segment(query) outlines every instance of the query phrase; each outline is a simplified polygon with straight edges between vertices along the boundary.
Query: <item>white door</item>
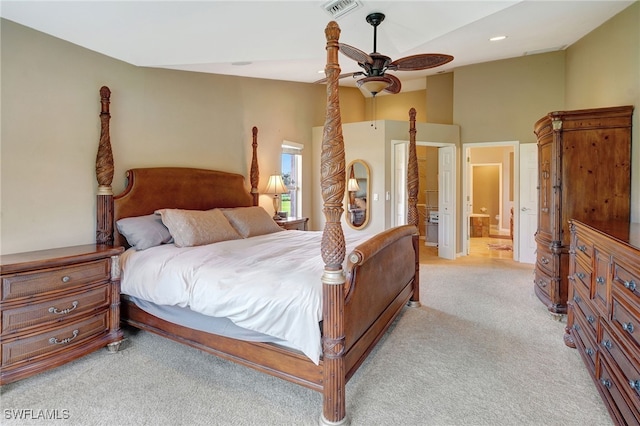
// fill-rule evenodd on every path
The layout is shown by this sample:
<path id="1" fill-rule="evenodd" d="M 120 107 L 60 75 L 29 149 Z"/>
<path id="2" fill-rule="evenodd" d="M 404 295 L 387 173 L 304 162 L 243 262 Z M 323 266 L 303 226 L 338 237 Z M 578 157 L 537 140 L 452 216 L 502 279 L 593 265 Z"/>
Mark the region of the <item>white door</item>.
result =
<path id="1" fill-rule="evenodd" d="M 438 210 L 439 214 L 438 235 L 438 253 L 439 257 L 453 260 L 456 256 L 456 237 L 455 226 L 456 220 L 455 201 L 456 185 L 455 146 L 447 146 L 438 148 L 439 162 L 438 169 L 439 183 Z"/>
<path id="2" fill-rule="evenodd" d="M 394 175 L 393 202 L 393 215 L 394 215 L 392 224 L 396 226 L 407 224 L 407 198 L 408 196 L 406 192 L 407 178 L 407 172 L 408 142 L 406 143 L 396 143 L 394 146 Z"/>
<path id="3" fill-rule="evenodd" d="M 518 229 L 513 232 L 519 232 L 519 261 L 525 263 L 536 263 L 536 245 L 534 236 L 537 228 L 538 193 L 537 189 L 538 179 L 538 151 L 537 144 L 534 143 L 520 144 L 520 191 L 519 195 L 520 205 L 520 210 L 518 216 Z"/>

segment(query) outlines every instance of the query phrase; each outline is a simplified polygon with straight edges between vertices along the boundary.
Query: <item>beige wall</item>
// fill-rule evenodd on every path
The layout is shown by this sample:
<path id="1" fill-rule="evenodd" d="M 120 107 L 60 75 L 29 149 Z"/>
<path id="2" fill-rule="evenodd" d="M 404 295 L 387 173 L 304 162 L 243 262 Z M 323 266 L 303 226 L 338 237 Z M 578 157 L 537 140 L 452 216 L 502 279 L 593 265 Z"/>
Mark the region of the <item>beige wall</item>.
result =
<path id="1" fill-rule="evenodd" d="M 433 75 L 427 77 L 427 100 L 426 104 L 427 116 L 426 122 L 442 124 L 453 124 L 453 108 L 454 72 L 448 72 L 446 73 Z"/>
<path id="2" fill-rule="evenodd" d="M 373 97 L 366 98 L 366 107 L 365 114 L 363 118 L 364 121 L 383 120 L 389 120 L 408 121 L 409 117 L 408 113 L 411 107 L 416 108 L 416 122 L 427 122 L 426 117 L 426 90 L 416 90 L 418 91 L 405 92 L 394 95 L 378 95 L 375 99 L 375 107 Z"/>
<path id="3" fill-rule="evenodd" d="M 112 89 L 111 132 L 115 163 L 114 191 L 118 194 L 124 187 L 124 173 L 130 167 L 170 165 L 215 168 L 247 175 L 250 164 L 252 126 L 258 126 L 259 152 L 262 184 L 272 171 L 280 169 L 280 145 L 284 139 L 301 143 L 310 151 L 312 127 L 324 124 L 324 86 L 135 67 L 4 20 L 1 25 L 2 119 L 1 199 L 2 215 L 1 231 L 2 253 L 7 253 L 94 242 L 95 238 L 95 158 L 99 135 L 99 88 L 106 84 Z M 304 180 L 311 187 L 311 155 L 303 155 Z M 303 199 L 303 212 L 311 210 L 311 196 Z M 260 203 L 270 210 L 270 198 L 263 196 Z M 346 108 L 354 102 L 345 99 Z"/>
<path id="4" fill-rule="evenodd" d="M 509 141 L 519 141 L 523 143 L 536 142 L 532 124 L 546 113 L 564 108 L 564 52 L 554 52 L 484 63 L 457 68 L 454 73 L 454 123 L 461 125 L 461 139 L 463 143 Z"/>

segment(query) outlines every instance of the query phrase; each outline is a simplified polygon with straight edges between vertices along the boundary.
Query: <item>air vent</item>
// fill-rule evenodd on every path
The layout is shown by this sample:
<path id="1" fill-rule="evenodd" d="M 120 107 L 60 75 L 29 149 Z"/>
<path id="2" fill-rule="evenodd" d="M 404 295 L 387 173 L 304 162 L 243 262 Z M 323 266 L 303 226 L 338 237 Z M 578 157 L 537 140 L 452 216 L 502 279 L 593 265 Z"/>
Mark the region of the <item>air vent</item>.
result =
<path id="1" fill-rule="evenodd" d="M 324 4 L 323 7 L 329 14 L 333 19 L 337 19 L 354 10 L 360 7 L 361 3 L 356 0 L 333 0 Z"/>

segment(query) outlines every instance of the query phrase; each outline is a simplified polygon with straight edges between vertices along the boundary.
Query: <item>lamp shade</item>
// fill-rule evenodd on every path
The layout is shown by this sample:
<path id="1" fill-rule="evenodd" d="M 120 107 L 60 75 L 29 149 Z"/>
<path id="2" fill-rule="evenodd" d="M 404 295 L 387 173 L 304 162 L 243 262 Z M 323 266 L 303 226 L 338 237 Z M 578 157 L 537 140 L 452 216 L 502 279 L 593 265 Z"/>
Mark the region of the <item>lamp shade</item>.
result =
<path id="1" fill-rule="evenodd" d="M 353 178 L 350 178 L 349 180 L 348 178 L 347 189 L 350 192 L 356 192 L 360 190 L 360 188 L 358 184 L 357 179 Z"/>
<path id="2" fill-rule="evenodd" d="M 281 176 L 282 175 L 270 175 L 266 188 L 264 190 L 264 194 L 277 194 L 288 193 L 289 191 L 285 185 Z"/>

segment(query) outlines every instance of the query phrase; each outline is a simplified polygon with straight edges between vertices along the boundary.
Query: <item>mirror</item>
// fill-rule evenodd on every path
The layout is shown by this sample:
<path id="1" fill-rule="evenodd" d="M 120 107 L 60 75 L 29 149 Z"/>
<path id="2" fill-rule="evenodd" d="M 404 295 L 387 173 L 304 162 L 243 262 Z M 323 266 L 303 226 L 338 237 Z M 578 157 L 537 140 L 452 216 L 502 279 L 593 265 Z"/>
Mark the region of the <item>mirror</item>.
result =
<path id="1" fill-rule="evenodd" d="M 347 183 L 346 187 L 347 201 L 347 210 L 346 219 L 348 224 L 355 229 L 361 229 L 365 227 L 369 221 L 370 216 L 369 197 L 370 189 L 369 185 L 370 181 L 370 171 L 368 165 L 362 160 L 353 160 L 347 168 Z"/>

